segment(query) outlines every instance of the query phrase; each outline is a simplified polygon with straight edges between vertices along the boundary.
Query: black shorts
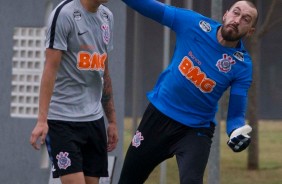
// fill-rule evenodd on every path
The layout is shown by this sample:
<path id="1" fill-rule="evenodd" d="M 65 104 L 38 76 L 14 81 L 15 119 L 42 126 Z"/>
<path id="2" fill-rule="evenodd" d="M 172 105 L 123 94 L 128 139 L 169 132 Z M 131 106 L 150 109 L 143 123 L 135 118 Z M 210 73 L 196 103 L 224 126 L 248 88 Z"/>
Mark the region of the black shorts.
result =
<path id="1" fill-rule="evenodd" d="M 73 173 L 83 172 L 85 176 L 98 177 L 107 177 L 108 175 L 107 142 L 106 131 L 103 117 L 95 121 L 85 122 L 69 122 L 53 120 L 48 120 L 48 124 L 49 128 L 48 134 L 46 138 L 46 144 L 49 155 L 53 165 L 52 168 L 52 173 L 54 178 Z"/>
<path id="2" fill-rule="evenodd" d="M 136 132 L 128 149 L 124 162 L 119 182 L 119 184 L 143 184 L 155 167 L 163 161 L 174 156 L 176 156 L 179 172 L 181 184 L 202 184 L 204 172 L 208 159 L 214 131 L 214 125 L 212 122 L 208 128 L 192 128 L 175 121 L 162 113 L 151 104 L 150 103 L 144 114 L 140 124 Z"/>

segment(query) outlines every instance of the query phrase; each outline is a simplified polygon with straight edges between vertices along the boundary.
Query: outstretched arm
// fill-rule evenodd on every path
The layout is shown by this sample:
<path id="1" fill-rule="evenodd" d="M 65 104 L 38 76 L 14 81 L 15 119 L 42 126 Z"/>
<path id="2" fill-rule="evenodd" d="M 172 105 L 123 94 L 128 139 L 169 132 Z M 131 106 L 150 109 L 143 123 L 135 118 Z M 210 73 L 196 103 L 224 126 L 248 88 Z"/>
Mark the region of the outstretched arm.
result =
<path id="1" fill-rule="evenodd" d="M 130 7 L 132 8 L 141 14 L 158 22 L 161 23 L 164 15 L 165 5 L 162 3 L 158 1 L 154 0 L 121 0 L 125 3 Z"/>

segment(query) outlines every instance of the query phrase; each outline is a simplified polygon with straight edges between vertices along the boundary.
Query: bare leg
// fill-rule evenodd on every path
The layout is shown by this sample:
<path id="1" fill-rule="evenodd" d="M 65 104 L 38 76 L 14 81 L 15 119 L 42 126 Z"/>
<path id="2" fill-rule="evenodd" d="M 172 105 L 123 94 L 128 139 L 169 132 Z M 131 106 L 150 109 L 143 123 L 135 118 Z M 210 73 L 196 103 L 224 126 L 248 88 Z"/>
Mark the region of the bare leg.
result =
<path id="1" fill-rule="evenodd" d="M 86 184 L 83 172 L 80 172 L 76 173 L 65 175 L 61 177 L 60 177 L 62 184 Z"/>
<path id="2" fill-rule="evenodd" d="M 98 184 L 99 182 L 99 177 L 93 177 L 85 176 L 85 178 L 86 184 Z"/>

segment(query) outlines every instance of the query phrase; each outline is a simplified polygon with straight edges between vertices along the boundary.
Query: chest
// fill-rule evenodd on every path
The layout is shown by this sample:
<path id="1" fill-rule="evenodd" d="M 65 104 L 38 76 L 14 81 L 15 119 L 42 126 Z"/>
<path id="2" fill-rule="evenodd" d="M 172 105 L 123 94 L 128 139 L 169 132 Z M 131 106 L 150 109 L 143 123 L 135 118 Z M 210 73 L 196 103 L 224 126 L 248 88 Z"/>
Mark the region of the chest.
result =
<path id="1" fill-rule="evenodd" d="M 71 47 L 69 49 L 75 52 L 80 52 L 82 51 L 92 53 L 97 53 L 101 54 L 107 52 L 107 48 L 112 38 L 111 37 L 112 28 L 109 19 L 104 17 L 99 13 L 95 15 L 87 15 L 83 14 L 78 11 L 74 13 L 73 29 L 70 32 L 68 39 L 69 44 L 67 44 Z"/>
<path id="2" fill-rule="evenodd" d="M 239 53 L 242 54 L 242 53 L 236 51 L 225 49 L 220 48 L 215 41 L 207 36 L 203 36 L 195 34 L 193 36 L 189 36 L 185 39 L 179 39 L 176 54 L 174 60 L 174 66 L 176 70 L 180 71 L 180 74 L 188 80 L 198 86 L 202 86 L 204 91 L 209 90 L 209 86 L 215 86 L 225 88 L 227 88 L 236 75 L 238 68 L 241 67 L 239 62 L 235 55 Z M 204 88 L 208 85 L 207 89 Z"/>

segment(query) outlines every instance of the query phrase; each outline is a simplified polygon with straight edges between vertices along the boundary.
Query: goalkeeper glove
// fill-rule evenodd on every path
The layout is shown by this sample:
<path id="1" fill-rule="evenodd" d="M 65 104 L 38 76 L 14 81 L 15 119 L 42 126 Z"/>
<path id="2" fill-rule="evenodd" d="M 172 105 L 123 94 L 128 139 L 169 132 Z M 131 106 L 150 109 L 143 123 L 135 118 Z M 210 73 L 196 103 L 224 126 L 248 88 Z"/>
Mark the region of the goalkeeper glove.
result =
<path id="1" fill-rule="evenodd" d="M 253 130 L 252 129 L 249 125 L 245 125 L 241 127 L 234 130 L 231 134 L 229 139 L 227 143 L 230 148 L 235 152 L 240 152 L 247 148 L 249 145 L 251 141 L 251 139 L 249 135 L 247 134 L 249 133 Z"/>

